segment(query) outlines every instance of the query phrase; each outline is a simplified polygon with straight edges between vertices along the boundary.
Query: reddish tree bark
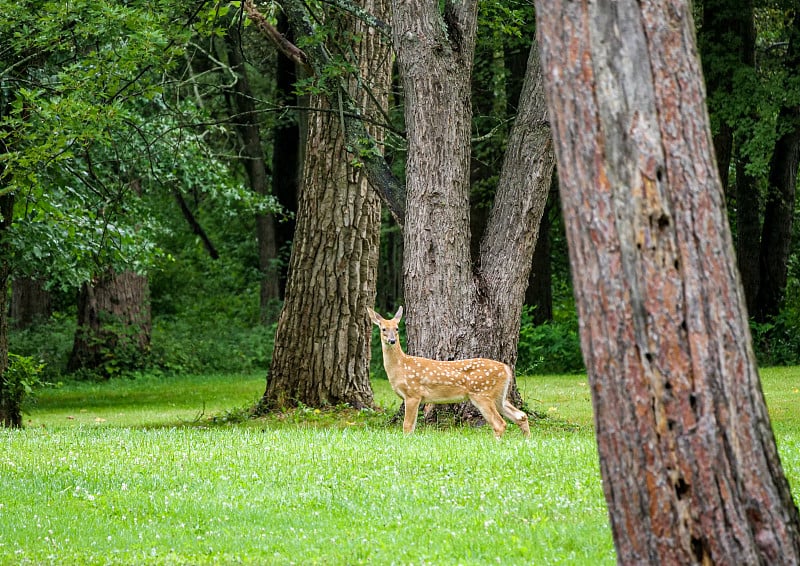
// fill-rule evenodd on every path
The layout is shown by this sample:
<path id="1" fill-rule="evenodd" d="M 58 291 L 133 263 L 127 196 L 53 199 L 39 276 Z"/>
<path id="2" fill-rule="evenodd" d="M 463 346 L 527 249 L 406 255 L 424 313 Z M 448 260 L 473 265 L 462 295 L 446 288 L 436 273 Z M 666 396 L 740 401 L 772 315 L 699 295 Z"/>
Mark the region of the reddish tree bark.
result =
<path id="1" fill-rule="evenodd" d="M 754 360 L 719 175 L 715 165 L 690 6 L 679 1 L 593 3 L 536 0 L 540 42 L 581 331 L 582 346 L 591 387 L 602 476 L 619 563 L 628 564 L 772 564 L 800 562 L 800 521 L 781 467 Z"/>

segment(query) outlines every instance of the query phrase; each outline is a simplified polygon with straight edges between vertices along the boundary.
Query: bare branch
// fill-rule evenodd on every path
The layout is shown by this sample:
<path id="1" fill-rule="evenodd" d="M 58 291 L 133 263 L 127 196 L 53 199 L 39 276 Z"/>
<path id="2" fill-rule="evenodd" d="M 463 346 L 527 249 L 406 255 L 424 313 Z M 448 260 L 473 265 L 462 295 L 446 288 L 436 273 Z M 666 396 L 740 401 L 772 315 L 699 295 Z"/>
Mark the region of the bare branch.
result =
<path id="1" fill-rule="evenodd" d="M 310 71 L 311 69 L 308 63 L 306 54 L 299 48 L 291 42 L 272 25 L 263 14 L 260 13 L 252 0 L 246 0 L 243 4 L 243 8 L 248 17 L 253 21 L 261 32 L 276 45 L 276 46 L 287 58 Z"/>

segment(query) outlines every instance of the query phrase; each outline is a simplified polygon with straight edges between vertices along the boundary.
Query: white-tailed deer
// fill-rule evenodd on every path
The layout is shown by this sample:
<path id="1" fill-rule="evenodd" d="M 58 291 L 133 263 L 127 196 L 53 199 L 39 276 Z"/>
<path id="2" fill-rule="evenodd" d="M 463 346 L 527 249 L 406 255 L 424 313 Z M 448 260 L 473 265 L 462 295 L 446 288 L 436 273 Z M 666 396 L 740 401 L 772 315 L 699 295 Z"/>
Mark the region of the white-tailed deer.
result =
<path id="1" fill-rule="evenodd" d="M 507 425 L 501 414 L 513 421 L 521 428 L 526 437 L 530 436 L 530 432 L 527 415 L 507 401 L 507 392 L 513 376 L 511 368 L 506 364 L 489 359 L 479 358 L 454 361 L 439 361 L 407 355 L 403 351 L 399 341 L 398 325 L 403 313 L 402 305 L 393 318 L 387 320 L 368 308 L 371 319 L 380 329 L 384 366 L 392 388 L 405 402 L 404 433 L 409 434 L 414 431 L 420 403 L 450 403 L 470 400 L 492 427 L 497 438 L 502 437 Z"/>

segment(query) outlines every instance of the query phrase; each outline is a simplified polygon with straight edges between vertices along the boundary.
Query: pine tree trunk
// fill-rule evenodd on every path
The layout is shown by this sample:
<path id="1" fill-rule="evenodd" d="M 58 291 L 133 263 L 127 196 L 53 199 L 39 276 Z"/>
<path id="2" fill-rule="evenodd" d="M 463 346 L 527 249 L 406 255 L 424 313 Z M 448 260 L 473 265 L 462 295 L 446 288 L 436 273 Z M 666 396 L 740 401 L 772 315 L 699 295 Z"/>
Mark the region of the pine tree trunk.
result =
<path id="1" fill-rule="evenodd" d="M 755 364 L 718 171 L 715 166 L 701 73 L 694 41 L 694 26 L 688 5 L 664 0 L 640 3 L 598 3 L 537 0 L 537 10 L 548 97 L 559 164 L 560 187 L 579 313 L 582 345 L 592 393 L 601 470 L 619 564 L 795 564 L 800 562 L 800 521 L 780 463 Z"/>
<path id="2" fill-rule="evenodd" d="M 149 300 L 148 277 L 128 271 L 119 273 L 109 272 L 82 286 L 78 299 L 78 325 L 72 350 L 68 364 L 68 371 L 75 371 L 79 369 L 99 370 L 107 377 L 111 377 L 116 369 L 138 367 L 149 349 L 151 330 L 151 314 Z"/>
<path id="3" fill-rule="evenodd" d="M 371 325 L 365 309 L 374 303 L 380 227 L 380 200 L 368 184 L 363 168 L 352 166 L 346 155 L 340 115 L 322 97 L 313 96 L 310 107 L 320 109 L 310 115 L 296 230 L 290 263 L 284 306 L 279 318 L 272 361 L 262 408 L 279 408 L 300 403 L 316 407 L 345 403 L 355 407 L 373 406 L 373 398 L 369 377 Z M 355 55 L 361 63 L 361 75 L 380 105 L 384 105 L 389 90 L 391 69 L 387 46 L 381 43 L 379 36 L 358 23 L 347 20 L 338 27 L 342 33 L 364 33 Z M 375 111 L 375 103 L 353 83 L 351 93 L 370 114 Z M 378 0 L 363 8 L 379 17 L 387 12 L 388 4 Z"/>

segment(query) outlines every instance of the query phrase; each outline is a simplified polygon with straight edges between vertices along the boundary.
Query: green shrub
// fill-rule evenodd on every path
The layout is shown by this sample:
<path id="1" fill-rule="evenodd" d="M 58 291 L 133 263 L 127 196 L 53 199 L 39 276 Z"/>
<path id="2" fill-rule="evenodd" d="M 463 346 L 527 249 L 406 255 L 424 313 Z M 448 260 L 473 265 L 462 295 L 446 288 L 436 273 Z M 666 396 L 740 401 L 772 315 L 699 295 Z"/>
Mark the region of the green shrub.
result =
<path id="1" fill-rule="evenodd" d="M 13 426 L 21 426 L 21 414 L 23 405 L 26 399 L 32 396 L 34 388 L 44 384 L 41 377 L 44 364 L 29 357 L 8 353 L 8 359 L 9 365 L 5 371 L 0 377 L 0 397 L 3 401 L 2 413 L 7 421 L 1 424 L 9 424 Z"/>
<path id="2" fill-rule="evenodd" d="M 56 382 L 58 377 L 65 373 L 68 360 L 73 345 L 76 327 L 75 313 L 55 313 L 48 320 L 25 329 L 19 330 L 13 330 L 9 332 L 9 350 L 20 355 L 40 360 L 44 367 L 41 374 L 43 379 Z"/>
<path id="3" fill-rule="evenodd" d="M 156 317 L 153 322 L 150 350 L 144 357 L 134 344 L 124 342 L 103 352 L 104 360 L 101 368 L 94 370 L 80 370 L 70 376 L 74 379 L 89 379 L 136 375 L 142 372 L 158 371 L 168 374 L 203 373 L 223 371 L 235 373 L 267 370 L 271 359 L 276 325 L 265 326 L 228 318 L 227 313 L 206 314 L 202 320 L 185 315 Z M 58 381 L 67 375 L 67 364 L 73 344 L 76 325 L 73 317 L 57 313 L 48 322 L 23 330 L 15 330 L 10 333 L 10 350 L 41 361 L 45 366 L 41 376 L 48 381 Z"/>
<path id="4" fill-rule="evenodd" d="M 785 307 L 772 321 L 765 323 L 758 323 L 751 320 L 751 332 L 753 340 L 753 346 L 760 366 L 783 366 L 800 364 L 800 316 L 800 308 Z"/>
<path id="5" fill-rule="evenodd" d="M 230 320 L 220 317 L 215 320 L 206 320 L 199 324 L 195 321 L 191 322 L 185 318 L 163 317 L 154 320 L 152 337 L 150 366 L 168 373 L 203 373 L 220 371 L 230 373 L 247 372 L 257 370 L 267 370 L 271 361 L 276 325 L 267 326 L 259 325 L 250 326 L 239 321 Z"/>
<path id="6" fill-rule="evenodd" d="M 520 330 L 520 336 L 516 369 L 518 374 L 578 373 L 585 371 L 580 346 L 578 331 L 577 318 L 566 322 L 549 322 L 538 326 L 533 323 L 531 308 L 526 307 L 523 312 Z"/>

